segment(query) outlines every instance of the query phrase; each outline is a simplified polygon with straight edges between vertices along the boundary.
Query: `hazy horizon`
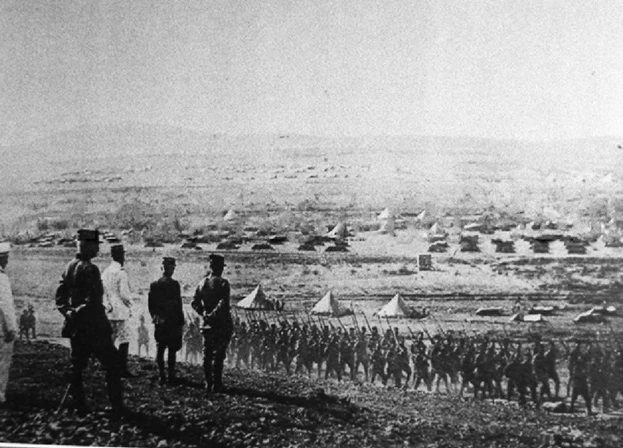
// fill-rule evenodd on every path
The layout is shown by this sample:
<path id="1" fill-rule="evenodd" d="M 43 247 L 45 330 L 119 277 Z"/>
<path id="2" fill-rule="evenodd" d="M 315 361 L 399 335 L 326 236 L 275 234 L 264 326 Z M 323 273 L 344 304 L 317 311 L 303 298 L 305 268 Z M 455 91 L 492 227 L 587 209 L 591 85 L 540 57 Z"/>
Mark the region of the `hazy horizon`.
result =
<path id="1" fill-rule="evenodd" d="M 623 143 L 623 135 L 598 135 L 586 137 L 547 139 L 538 140 L 525 138 L 509 138 L 472 135 L 413 134 L 376 134 L 340 135 L 318 135 L 306 133 L 284 132 L 265 132 L 243 133 L 212 132 L 187 126 L 164 123 L 152 123 L 144 121 L 128 121 L 124 120 L 94 123 L 87 123 L 60 129 L 43 132 L 39 135 L 25 136 L 19 141 L 5 142 L 0 141 L 0 146 L 5 148 L 25 146 L 47 139 L 66 134 L 76 133 L 82 130 L 92 130 L 104 128 L 115 128 L 147 126 L 165 131 L 170 130 L 189 132 L 204 137 L 216 136 L 234 138 L 250 137 L 313 138 L 335 141 L 344 140 L 369 139 L 380 139 L 384 138 L 393 139 L 432 139 L 465 140 L 515 143 L 531 145 L 549 145 L 559 143 L 611 140 Z"/>

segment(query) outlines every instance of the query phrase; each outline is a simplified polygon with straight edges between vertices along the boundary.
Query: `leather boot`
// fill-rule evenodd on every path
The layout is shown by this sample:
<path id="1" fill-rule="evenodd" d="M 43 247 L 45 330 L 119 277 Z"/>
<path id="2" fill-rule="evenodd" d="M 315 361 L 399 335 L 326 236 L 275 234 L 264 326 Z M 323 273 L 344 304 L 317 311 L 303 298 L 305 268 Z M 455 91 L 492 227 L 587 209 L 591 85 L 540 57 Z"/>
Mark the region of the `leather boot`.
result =
<path id="1" fill-rule="evenodd" d="M 204 374 L 205 382 L 204 386 L 207 392 L 211 392 L 213 389 L 214 384 L 213 377 L 212 363 L 211 360 L 204 360 L 203 369 L 204 367 Z"/>
<path id="2" fill-rule="evenodd" d="M 128 361 L 129 343 L 124 343 L 119 345 L 118 351 L 120 356 L 121 372 L 121 376 L 124 378 L 131 378 L 136 376 L 130 372 L 128 368 Z"/>
<path id="3" fill-rule="evenodd" d="M 166 374 L 165 371 L 164 361 L 162 361 L 158 360 L 157 364 L 158 366 L 160 383 L 163 384 L 165 384 L 167 380 Z"/>
<path id="4" fill-rule="evenodd" d="M 168 384 L 177 384 L 178 381 L 176 376 L 175 367 L 175 363 L 168 362 Z"/>
<path id="5" fill-rule="evenodd" d="M 82 374 L 73 372 L 72 377 L 70 388 L 73 404 L 72 402 L 72 407 L 80 414 L 84 414 L 88 412 L 82 378 Z"/>
<path id="6" fill-rule="evenodd" d="M 213 375 L 214 373 L 214 386 L 213 388 L 214 392 L 219 392 L 224 391 L 223 380 L 222 382 L 223 365 L 223 361 L 219 360 L 216 360 L 215 362 Z"/>

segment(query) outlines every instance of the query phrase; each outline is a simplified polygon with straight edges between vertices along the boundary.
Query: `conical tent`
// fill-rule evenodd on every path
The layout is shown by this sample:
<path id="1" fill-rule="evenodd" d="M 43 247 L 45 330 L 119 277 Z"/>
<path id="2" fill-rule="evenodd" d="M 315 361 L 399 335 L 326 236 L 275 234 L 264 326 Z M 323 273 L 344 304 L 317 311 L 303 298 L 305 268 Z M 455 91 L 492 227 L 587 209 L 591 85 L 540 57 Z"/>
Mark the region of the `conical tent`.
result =
<path id="1" fill-rule="evenodd" d="M 394 236 L 395 234 L 395 222 L 393 218 L 389 218 L 385 220 L 384 220 L 379 230 L 381 234 L 382 233 L 387 234 Z"/>
<path id="2" fill-rule="evenodd" d="M 328 292 L 320 301 L 318 301 L 310 311 L 310 313 L 314 314 L 331 316 L 336 317 L 347 315 L 352 313 L 352 311 L 341 304 L 338 301 L 334 296 L 332 292 Z"/>
<path id="3" fill-rule="evenodd" d="M 253 310 L 256 309 L 266 309 L 268 301 L 266 296 L 262 288 L 259 284 L 252 292 L 243 299 L 236 304 L 236 307 L 240 308 Z"/>
<path id="4" fill-rule="evenodd" d="M 230 209 L 223 218 L 226 221 L 232 221 L 237 219 L 238 218 L 238 214 L 232 209 Z"/>
<path id="5" fill-rule="evenodd" d="M 441 227 L 439 223 L 434 223 L 429 230 L 429 235 L 447 235 L 447 232 Z"/>
<path id="6" fill-rule="evenodd" d="M 394 318 L 403 317 L 407 318 L 412 315 L 412 311 L 406 304 L 404 300 L 400 294 L 396 294 L 393 298 L 376 313 L 380 317 L 385 317 Z"/>
<path id="7" fill-rule="evenodd" d="M 346 238 L 348 235 L 348 231 L 346 225 L 342 222 L 340 222 L 329 232 L 325 235 L 328 237 L 333 238 Z"/>
<path id="8" fill-rule="evenodd" d="M 389 208 L 385 208 L 377 217 L 378 220 L 386 220 L 392 218 L 393 220 L 394 216 Z"/>

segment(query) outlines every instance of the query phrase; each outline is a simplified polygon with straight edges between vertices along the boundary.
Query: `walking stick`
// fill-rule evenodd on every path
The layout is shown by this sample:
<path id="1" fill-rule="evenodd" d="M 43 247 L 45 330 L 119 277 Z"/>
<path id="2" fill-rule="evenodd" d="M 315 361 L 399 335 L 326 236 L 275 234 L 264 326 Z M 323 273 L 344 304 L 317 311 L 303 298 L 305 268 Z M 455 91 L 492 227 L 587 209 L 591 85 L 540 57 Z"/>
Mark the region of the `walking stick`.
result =
<path id="1" fill-rule="evenodd" d="M 69 393 L 71 389 L 71 385 L 72 384 L 68 385 L 66 390 L 58 407 L 55 413 L 57 414 L 61 411 L 65 404 L 69 395 Z"/>

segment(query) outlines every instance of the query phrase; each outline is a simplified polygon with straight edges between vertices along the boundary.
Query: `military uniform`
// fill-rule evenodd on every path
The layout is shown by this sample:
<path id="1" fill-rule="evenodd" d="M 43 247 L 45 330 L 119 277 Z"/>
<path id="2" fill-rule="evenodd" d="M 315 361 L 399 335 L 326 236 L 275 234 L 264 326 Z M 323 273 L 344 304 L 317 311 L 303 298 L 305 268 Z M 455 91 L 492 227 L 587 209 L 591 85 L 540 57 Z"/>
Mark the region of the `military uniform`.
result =
<path id="1" fill-rule="evenodd" d="M 56 307 L 66 317 L 62 335 L 70 339 L 72 372 L 71 391 L 77 408 L 85 408 L 85 396 L 82 375 L 92 354 L 96 356 L 105 368 L 109 399 L 115 409 L 123 410 L 119 355 L 112 342 L 112 330 L 103 305 L 103 287 L 99 269 L 91 261 L 90 255 L 80 251 L 65 269 L 56 292 Z M 96 230 L 80 230 L 78 234 L 79 241 L 99 241 L 99 235 Z"/>
<path id="2" fill-rule="evenodd" d="M 6 399 L 5 393 L 9 377 L 9 372 L 12 361 L 16 328 L 17 327 L 13 297 L 9 280 L 3 266 L 0 266 L 0 403 L 4 403 Z M 10 250 L 10 243 L 0 243 L 0 256 L 7 257 Z"/>
<path id="3" fill-rule="evenodd" d="M 176 365 L 176 352 L 180 350 L 182 345 L 184 318 L 180 284 L 170 276 L 164 275 L 159 279 L 151 284 L 148 297 L 148 307 L 154 323 L 155 329 L 154 335 L 157 347 L 156 361 L 158 366 L 161 383 L 166 381 L 164 365 L 164 351 L 168 350 L 167 362 L 168 372 L 168 379 L 170 383 L 176 381 L 175 369 Z M 175 260 L 170 257 L 164 257 L 163 262 L 163 268 L 175 265 Z"/>
<path id="4" fill-rule="evenodd" d="M 204 317 L 203 335 L 204 339 L 204 361 L 203 365 L 207 390 L 219 391 L 223 389 L 222 376 L 227 349 L 233 333 L 233 323 L 230 311 L 230 283 L 219 275 L 225 266 L 223 257 L 211 254 L 210 258 L 213 271 L 210 275 L 201 280 L 197 288 L 191 305 L 196 312 Z"/>

